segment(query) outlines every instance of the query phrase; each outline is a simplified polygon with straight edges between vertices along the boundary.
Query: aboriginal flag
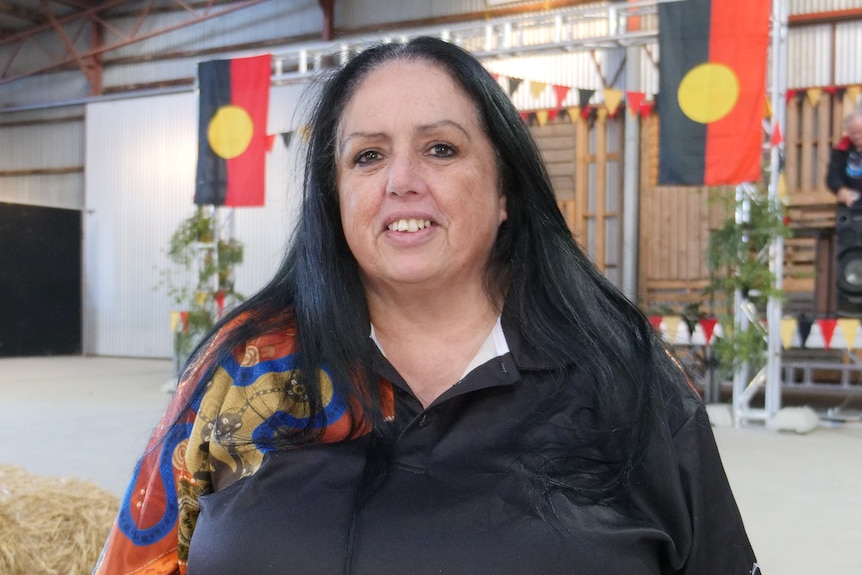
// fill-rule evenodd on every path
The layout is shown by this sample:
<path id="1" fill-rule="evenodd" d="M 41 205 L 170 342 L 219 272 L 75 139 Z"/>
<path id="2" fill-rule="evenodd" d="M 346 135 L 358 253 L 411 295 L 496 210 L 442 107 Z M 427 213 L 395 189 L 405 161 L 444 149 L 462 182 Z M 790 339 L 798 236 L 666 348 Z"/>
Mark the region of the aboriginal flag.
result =
<path id="1" fill-rule="evenodd" d="M 683 0 L 659 4 L 660 89 L 657 103 L 660 120 L 660 144 L 659 183 L 669 185 L 732 185 L 760 179 L 763 103 L 765 99 L 765 82 L 767 51 L 769 40 L 770 0 Z"/>
<path id="2" fill-rule="evenodd" d="M 200 63 L 198 69 L 200 90 L 199 107 L 199 145 L 195 196 L 194 200 L 197 205 L 211 204 L 229 206 L 264 206 L 265 157 L 268 145 L 267 124 L 271 62 L 271 54 L 257 57 L 229 60 L 217 60 Z"/>

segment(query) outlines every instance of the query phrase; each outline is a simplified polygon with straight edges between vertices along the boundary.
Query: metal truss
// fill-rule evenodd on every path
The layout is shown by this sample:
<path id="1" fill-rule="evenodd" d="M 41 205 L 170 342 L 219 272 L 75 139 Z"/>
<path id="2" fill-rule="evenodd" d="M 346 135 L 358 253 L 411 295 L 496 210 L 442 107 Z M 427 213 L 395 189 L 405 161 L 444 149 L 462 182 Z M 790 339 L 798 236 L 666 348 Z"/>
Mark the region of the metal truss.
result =
<path id="1" fill-rule="evenodd" d="M 595 51 L 645 45 L 655 41 L 658 33 L 657 18 L 658 4 L 680 0 L 639 0 L 630 3 L 608 2 L 589 6 L 532 13 L 510 17 L 423 28 L 416 28 L 381 34 L 346 38 L 331 42 L 322 42 L 299 45 L 273 53 L 274 68 L 273 83 L 286 83 L 306 79 L 324 69 L 341 65 L 366 46 L 380 42 L 401 41 L 420 36 L 433 36 L 452 42 L 466 49 L 481 60 L 583 51 Z M 640 19 L 640 24 L 636 30 L 630 30 L 628 24 L 634 19 Z"/>
<path id="2" fill-rule="evenodd" d="M 6 29 L 0 38 L 0 85 L 12 82 L 30 76 L 73 66 L 77 66 L 89 81 L 92 95 L 101 94 L 102 56 L 107 52 L 227 14 L 267 1 L 261 0 L 216 1 L 170 0 L 170 9 L 186 16 L 181 21 L 144 31 L 144 23 L 156 10 L 154 1 L 147 2 L 136 10 L 129 10 L 121 16 L 115 11 L 123 6 L 142 5 L 138 0 L 107 0 L 99 3 L 88 0 L 39 0 L 39 9 L 16 6 L 3 6 L 2 14 L 27 21 L 32 26 L 14 33 Z M 28 59 L 34 60 L 33 51 L 44 56 L 42 63 L 29 66 L 19 65 L 21 54 L 28 52 Z M 62 46 L 59 51 L 56 47 L 57 38 Z"/>

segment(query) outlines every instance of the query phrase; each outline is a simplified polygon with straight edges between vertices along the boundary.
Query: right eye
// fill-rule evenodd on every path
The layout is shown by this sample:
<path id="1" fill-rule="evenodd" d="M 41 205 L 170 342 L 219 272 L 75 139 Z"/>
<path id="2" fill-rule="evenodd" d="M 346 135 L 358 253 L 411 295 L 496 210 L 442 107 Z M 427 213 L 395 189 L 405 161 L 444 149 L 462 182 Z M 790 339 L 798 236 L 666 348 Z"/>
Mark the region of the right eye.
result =
<path id="1" fill-rule="evenodd" d="M 381 157 L 380 153 L 375 150 L 364 150 L 356 155 L 354 159 L 354 163 L 358 165 L 370 164 L 380 159 Z"/>

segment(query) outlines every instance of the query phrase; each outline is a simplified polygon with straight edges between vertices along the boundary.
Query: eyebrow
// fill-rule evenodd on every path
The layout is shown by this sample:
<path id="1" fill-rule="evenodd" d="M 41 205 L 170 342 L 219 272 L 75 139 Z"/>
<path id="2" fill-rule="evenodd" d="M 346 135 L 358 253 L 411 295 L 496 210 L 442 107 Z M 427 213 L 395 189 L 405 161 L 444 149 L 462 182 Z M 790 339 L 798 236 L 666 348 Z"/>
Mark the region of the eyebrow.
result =
<path id="1" fill-rule="evenodd" d="M 443 127 L 453 127 L 463 133 L 465 137 L 469 140 L 470 136 L 467 130 L 460 124 L 451 120 L 443 120 L 433 123 L 420 125 L 413 131 L 418 134 L 425 134 Z M 382 139 L 389 136 L 382 132 L 359 132 L 353 132 L 340 140 L 338 147 L 339 152 L 345 148 L 347 143 L 352 139 L 358 137 L 369 139 Z"/>

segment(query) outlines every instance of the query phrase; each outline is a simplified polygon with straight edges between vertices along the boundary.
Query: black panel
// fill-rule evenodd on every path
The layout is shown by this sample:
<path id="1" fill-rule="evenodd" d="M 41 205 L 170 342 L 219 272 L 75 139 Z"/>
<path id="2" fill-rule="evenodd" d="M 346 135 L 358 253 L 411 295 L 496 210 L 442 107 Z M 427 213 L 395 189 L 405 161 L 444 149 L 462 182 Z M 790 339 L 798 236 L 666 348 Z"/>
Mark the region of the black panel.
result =
<path id="1" fill-rule="evenodd" d="M 80 211 L 0 203 L 0 356 L 19 356 L 81 354 L 81 215 Z"/>
<path id="2" fill-rule="evenodd" d="M 862 209 L 839 205 L 836 212 L 836 231 L 837 245 L 836 250 L 837 264 L 836 268 L 837 312 L 839 316 L 862 317 Z"/>

